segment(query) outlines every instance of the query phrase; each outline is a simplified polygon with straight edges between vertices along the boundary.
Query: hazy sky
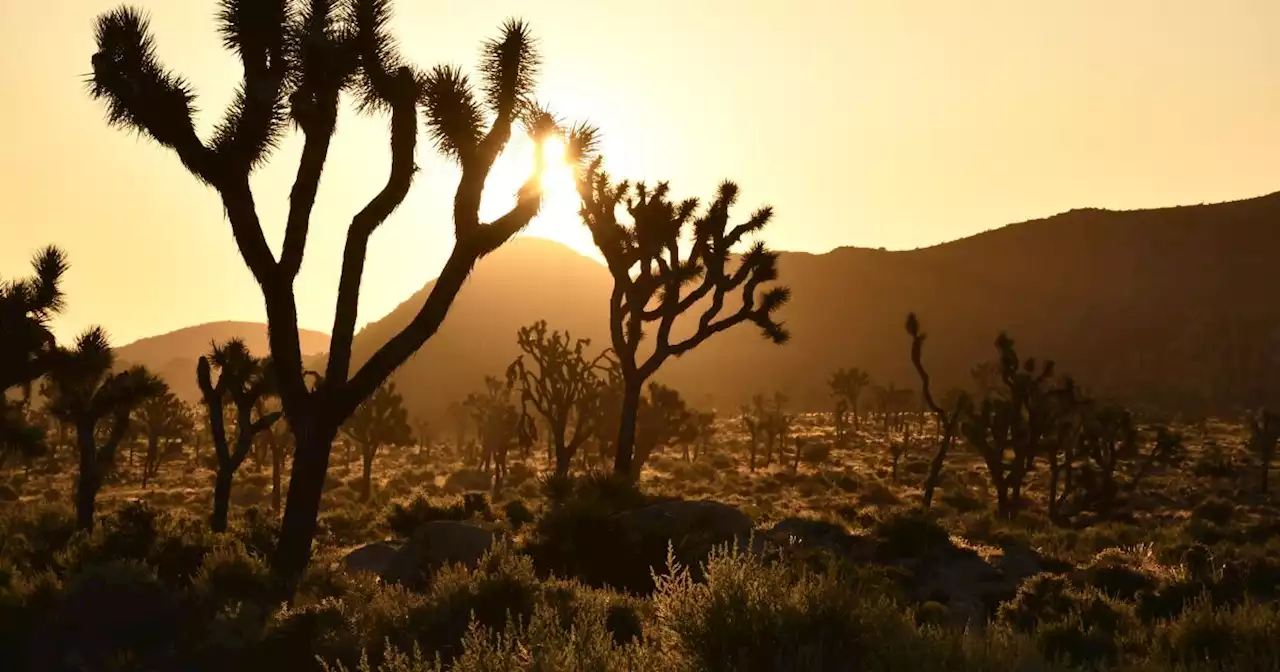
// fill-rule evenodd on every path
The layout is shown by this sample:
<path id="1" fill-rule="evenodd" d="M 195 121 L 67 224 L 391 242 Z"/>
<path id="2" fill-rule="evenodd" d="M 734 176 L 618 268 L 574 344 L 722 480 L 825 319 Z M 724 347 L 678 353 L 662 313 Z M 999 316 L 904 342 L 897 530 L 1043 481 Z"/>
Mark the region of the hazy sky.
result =
<path id="1" fill-rule="evenodd" d="M 545 60 L 540 97 L 570 117 L 585 118 L 603 128 L 610 165 L 617 176 L 670 179 L 677 196 L 708 196 L 719 180 L 730 176 L 743 187 L 742 214 L 766 201 L 778 211 L 768 238 L 776 248 L 819 252 L 846 245 L 905 248 L 931 245 L 1001 225 L 1089 205 L 1121 209 L 1236 199 L 1280 190 L 1280 3 L 1273 0 L 843 0 L 839 1 L 651 0 L 644 2 L 400 1 L 395 22 L 406 52 L 423 67 L 446 61 L 472 66 L 481 40 L 494 36 L 501 20 L 516 13 L 531 22 Z M 240 259 L 214 193 L 188 176 L 172 154 L 104 124 L 102 108 L 85 94 L 94 16 L 117 5 L 106 0 L 4 1 L 0 8 L 0 138 L 0 198 L 5 205 L 0 276 L 25 272 L 32 251 L 53 242 L 71 252 L 70 309 L 59 325 L 63 339 L 90 323 L 104 324 L 119 343 L 193 324 L 220 319 L 263 319 L 260 293 Z M 345 224 L 387 175 L 386 121 L 345 114 L 324 179 L 298 290 L 302 327 L 329 331 Z M 421 172 L 407 202 L 374 238 L 362 296 L 360 323 L 380 317 L 434 276 L 451 246 L 450 201 L 457 174 L 420 147 Z M 162 59 L 197 84 L 205 128 L 216 120 L 238 77 L 238 64 L 218 47 L 213 0 L 147 1 Z M 300 142 L 294 137 L 254 182 L 272 245 L 278 245 Z M 587 239 L 563 210 L 538 227 L 570 243 Z"/>

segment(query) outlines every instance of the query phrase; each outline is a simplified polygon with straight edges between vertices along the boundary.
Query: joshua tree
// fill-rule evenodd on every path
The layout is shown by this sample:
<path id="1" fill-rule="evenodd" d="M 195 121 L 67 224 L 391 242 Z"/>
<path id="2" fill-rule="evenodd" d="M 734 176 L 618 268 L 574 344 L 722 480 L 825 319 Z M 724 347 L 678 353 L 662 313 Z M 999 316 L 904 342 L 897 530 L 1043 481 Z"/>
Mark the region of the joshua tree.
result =
<path id="1" fill-rule="evenodd" d="M 696 461 L 706 455 L 715 438 L 716 432 L 716 414 L 714 410 L 707 411 L 694 411 L 692 423 L 696 439 L 691 443 L 694 450 L 691 460 L 686 447 L 686 460 Z"/>
<path id="2" fill-rule="evenodd" d="M 1280 443 L 1280 413 L 1263 410 L 1256 413 L 1250 420 L 1251 437 L 1249 442 L 1250 448 L 1258 455 L 1260 472 L 1260 489 L 1264 495 L 1268 492 L 1269 484 L 1269 473 L 1277 448 Z"/>
<path id="3" fill-rule="evenodd" d="M 484 393 L 470 393 L 463 404 L 471 413 L 477 428 L 481 451 L 481 468 L 488 470 L 491 466 L 493 470 L 492 490 L 495 495 L 500 491 L 507 471 L 507 457 L 511 447 L 533 442 L 536 436 L 536 429 L 531 418 L 520 413 L 510 401 L 510 390 L 505 383 L 492 376 L 486 376 Z"/>
<path id="4" fill-rule="evenodd" d="M 414 439 L 421 450 L 422 456 L 429 456 L 431 447 L 435 441 L 436 436 L 435 429 L 432 424 L 426 417 L 418 416 L 411 421 Z"/>
<path id="5" fill-rule="evenodd" d="M 343 432 L 360 447 L 363 461 L 361 502 L 369 501 L 371 494 L 371 482 L 373 461 L 378 449 L 383 446 L 403 448 L 412 445 L 414 438 L 408 422 L 408 414 L 403 405 L 403 399 L 397 391 L 393 382 L 388 381 L 378 388 L 371 397 L 361 404 L 344 426 Z"/>
<path id="6" fill-rule="evenodd" d="M 96 497 L 114 463 L 117 448 L 129 430 L 131 414 L 144 400 L 164 392 L 163 384 L 143 367 L 133 367 L 125 371 L 113 372 L 115 357 L 104 330 L 95 326 L 78 337 L 73 348 L 56 350 L 53 363 L 48 372 L 45 390 L 53 415 L 74 425 L 79 452 L 79 472 L 76 489 L 77 524 L 81 529 L 92 530 Z M 101 423 L 103 419 L 110 419 L 109 429 Z"/>
<path id="7" fill-rule="evenodd" d="M 1050 361 L 1040 367 L 1034 359 L 1020 360 L 1010 338 L 1002 332 L 996 340 L 996 347 L 1000 354 L 1000 375 L 1003 388 L 998 396 L 989 396 L 961 422 L 961 432 L 983 458 L 997 496 L 997 514 L 1011 518 L 1021 499 L 1022 487 L 1042 447 L 1042 441 L 1053 424 L 1052 407 L 1049 388 L 1055 365 Z"/>
<path id="8" fill-rule="evenodd" d="M 143 467 L 142 487 L 146 487 L 149 480 L 157 475 L 161 463 L 172 441 L 180 441 L 191 434 L 194 428 L 194 422 L 190 408 L 169 390 L 167 384 L 161 383 L 164 392 L 144 401 L 134 413 L 146 435 L 147 447 Z"/>
<path id="9" fill-rule="evenodd" d="M 968 396 L 962 393 L 948 407 L 944 407 L 935 402 L 930 385 L 930 377 L 922 362 L 923 345 L 927 335 L 922 329 L 918 319 L 913 312 L 907 316 L 906 329 L 912 340 L 911 360 L 921 380 L 921 395 L 927 407 L 936 415 L 943 430 L 923 486 L 922 504 L 925 509 L 930 508 L 936 488 L 940 482 L 946 458 L 958 435 L 960 419 L 971 408 L 971 402 Z"/>
<path id="10" fill-rule="evenodd" d="M 468 459 L 467 450 L 467 436 L 471 417 L 463 401 L 454 401 L 449 404 L 445 410 L 445 414 L 454 435 L 454 450 L 464 461 Z"/>
<path id="11" fill-rule="evenodd" d="M 274 392 L 275 379 L 272 373 L 272 360 L 254 357 L 240 339 L 233 339 L 221 345 L 215 344 L 210 354 L 199 359 L 197 366 L 197 382 L 202 392 L 217 458 L 217 467 L 211 528 L 216 532 L 226 531 L 231 489 L 234 475 L 250 452 L 256 435 L 269 430 L 280 416 L 280 412 L 261 413 L 260 400 Z M 227 402 L 231 403 L 234 409 L 236 435 L 234 448 L 229 446 L 224 413 L 232 412 Z M 216 371 L 217 382 L 212 381 Z"/>
<path id="12" fill-rule="evenodd" d="M 593 359 L 587 359 L 586 350 L 591 342 L 587 339 L 573 340 L 568 332 L 548 331 L 544 320 L 518 330 L 517 342 L 523 353 L 508 368 L 506 374 L 508 387 L 519 387 L 522 411 L 528 420 L 530 406 L 545 420 L 553 453 L 556 476 L 567 476 L 573 456 L 594 433 L 595 408 L 604 382 L 597 373 L 608 368 L 610 352 L 606 350 Z"/>
<path id="13" fill-rule="evenodd" d="M 699 215 L 696 198 L 673 204 L 668 198 L 669 188 L 665 182 L 650 190 L 642 182 L 633 188 L 628 182 L 612 183 L 596 158 L 579 179 L 583 218 L 614 279 L 610 303 L 611 346 L 617 356 L 624 385 L 614 469 L 617 474 L 636 474 L 632 464 L 636 438 L 636 419 L 644 384 L 670 357 L 683 355 L 718 333 L 743 323 L 755 323 L 772 342 L 785 343 L 789 334 L 773 316 L 788 300 L 789 290 L 778 285 L 758 294 L 761 285 L 777 279 L 777 255 L 758 240 L 733 266 L 730 251 L 748 235 L 760 232 L 772 218 L 772 209 L 763 207 L 741 224 L 730 226 L 729 209 L 737 199 L 738 187 L 729 181 L 722 184 L 710 206 Z M 695 328 L 680 330 L 686 335 L 673 339 L 672 331 L 678 319 L 691 311 L 700 312 Z M 646 324 L 657 324 L 646 357 L 639 351 Z M 724 314 L 726 298 L 740 292 L 742 305 Z M 623 204 L 633 223 L 629 227 L 618 221 L 618 208 Z"/>
<path id="14" fill-rule="evenodd" d="M 126 6 L 98 17 L 90 94 L 106 104 L 110 124 L 142 133 L 175 152 L 188 172 L 217 192 L 242 257 L 261 288 L 270 327 L 269 340 L 284 411 L 296 441 L 294 465 L 273 568 L 291 590 L 308 563 L 332 444 L 340 427 L 362 402 L 435 333 L 476 262 L 506 242 L 538 213 L 542 152 L 535 150 L 531 174 L 507 214 L 483 224 L 478 211 L 490 170 L 520 123 L 538 140 L 560 132 L 551 115 L 529 103 L 538 61 L 527 25 L 511 20 L 499 38 L 485 43 L 482 58 L 482 97 L 459 68 L 444 65 L 422 73 L 403 59 L 390 35 L 390 0 L 260 0 L 222 0 L 218 21 L 224 44 L 240 58 L 245 76 L 228 110 L 209 141 L 198 137 L 193 119 L 195 96 L 186 80 L 161 66 L 143 12 Z M 430 293 L 415 317 L 353 373 L 352 346 L 366 252 L 371 235 L 405 199 L 415 175 L 419 117 L 425 111 L 428 134 L 440 150 L 462 166 L 453 206 L 454 247 Z M 331 347 L 322 385 L 309 388 L 303 368 L 293 285 L 302 264 L 315 197 L 336 127 L 342 93 L 354 94 L 358 110 L 390 116 L 390 166 L 386 185 L 355 214 L 348 229 L 337 294 Z M 280 257 L 275 258 L 261 226 L 249 180 L 293 123 L 305 138 L 289 205 Z M 565 142 L 572 157 L 584 156 L 593 146 L 593 129 L 579 125 Z"/>
<path id="15" fill-rule="evenodd" d="M 35 274 L 30 277 L 13 279 L 0 283 L 0 410 L 0 461 L 10 452 L 29 457 L 44 452 L 44 430 L 28 421 L 28 409 L 32 383 L 49 372 L 58 349 L 48 322 L 64 308 L 64 295 L 61 288 L 61 280 L 68 267 L 65 254 L 58 247 L 48 246 L 36 254 L 32 262 Z M 22 395 L 16 399 L 10 398 L 9 392 L 16 388 Z"/>
<path id="16" fill-rule="evenodd" d="M 853 418 L 853 428 L 856 432 L 859 427 L 859 400 L 862 392 L 870 383 L 870 377 L 866 372 L 858 368 L 847 369 L 841 368 L 834 372 L 828 380 L 828 386 L 837 403 L 837 422 L 843 425 L 843 412 L 851 413 Z M 841 441 L 845 438 L 838 430 L 837 440 Z"/>
<path id="17" fill-rule="evenodd" d="M 758 452 L 763 442 L 768 452 L 767 457 L 771 456 L 772 445 L 776 438 L 774 427 L 776 423 L 774 410 L 769 408 L 769 403 L 765 396 L 757 393 L 753 395 L 751 405 L 742 407 L 740 413 L 741 422 L 750 439 L 750 450 L 749 469 L 754 472 L 758 465 Z M 779 400 L 776 395 L 775 401 Z"/>
<path id="18" fill-rule="evenodd" d="M 680 394 L 674 389 L 651 381 L 646 396 L 641 399 L 638 416 L 633 477 L 637 475 L 645 462 L 655 449 L 664 448 L 678 442 L 691 442 L 696 439 L 693 414 Z"/>

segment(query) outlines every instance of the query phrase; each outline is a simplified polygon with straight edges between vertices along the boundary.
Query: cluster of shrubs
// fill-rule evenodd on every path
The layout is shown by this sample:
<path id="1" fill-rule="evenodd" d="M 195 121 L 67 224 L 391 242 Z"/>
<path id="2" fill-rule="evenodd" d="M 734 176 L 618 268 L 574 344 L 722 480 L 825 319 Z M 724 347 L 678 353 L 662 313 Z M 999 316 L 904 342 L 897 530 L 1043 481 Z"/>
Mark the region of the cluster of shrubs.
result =
<path id="1" fill-rule="evenodd" d="M 1149 549 L 1108 550 L 1080 568 L 1032 576 L 979 627 L 958 627 L 942 603 L 907 601 L 900 577 L 839 559 L 824 563 L 778 561 L 777 556 L 721 546 L 704 561 L 689 561 L 690 540 L 625 529 L 623 513 L 655 502 L 631 484 L 609 478 L 547 479 L 540 484 L 548 500 L 538 515 L 517 499 L 496 510 L 479 494 L 441 501 L 422 497 L 391 505 L 352 537 L 408 536 L 418 524 L 433 520 L 466 520 L 510 531 L 475 567 L 446 566 L 419 592 L 340 570 L 336 553 L 321 551 L 290 603 L 271 578 L 266 558 L 279 530 L 272 517 L 251 510 L 223 534 L 210 533 L 203 519 L 131 501 L 104 515 L 93 533 L 76 532 L 72 510 L 54 505 L 0 510 L 0 670 L 309 670 L 385 672 L 540 670 L 766 671 L 781 670 L 1280 670 L 1280 612 L 1273 601 L 1280 586 L 1280 562 L 1260 550 L 1250 556 L 1192 543 L 1177 564 L 1160 564 Z M 906 512 L 869 521 L 868 532 L 886 552 L 905 557 L 931 553 L 951 543 L 947 531 L 930 516 Z M 341 537 L 328 522 L 331 543 Z"/>

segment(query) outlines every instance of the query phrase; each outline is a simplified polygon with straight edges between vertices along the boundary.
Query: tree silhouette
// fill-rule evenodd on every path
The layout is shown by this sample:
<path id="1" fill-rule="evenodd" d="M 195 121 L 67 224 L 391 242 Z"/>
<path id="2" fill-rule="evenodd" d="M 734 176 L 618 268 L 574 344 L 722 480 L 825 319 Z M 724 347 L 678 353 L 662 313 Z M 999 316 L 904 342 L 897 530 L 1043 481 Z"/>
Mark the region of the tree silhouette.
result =
<path id="1" fill-rule="evenodd" d="M 181 441 L 194 431 L 194 421 L 191 410 L 188 406 L 174 395 L 167 384 L 162 384 L 165 391 L 144 401 L 135 412 L 135 416 L 146 436 L 147 448 L 143 464 L 142 487 L 147 487 L 147 483 L 156 476 L 166 452 L 172 441 Z"/>
<path id="2" fill-rule="evenodd" d="M 568 475 L 572 459 L 579 449 L 595 432 L 596 406 L 600 399 L 601 388 L 606 382 L 597 374 L 610 366 L 610 352 L 606 350 L 592 360 L 584 353 L 591 343 L 589 339 L 573 340 L 568 332 L 548 331 L 546 321 L 542 320 L 518 330 L 517 343 L 523 352 L 508 368 L 506 374 L 508 387 L 519 387 L 522 411 L 528 419 L 530 406 L 546 421 L 553 452 L 556 476 Z"/>
<path id="3" fill-rule="evenodd" d="M 32 384 L 48 372 L 54 361 L 57 348 L 56 340 L 49 326 L 49 321 L 64 309 L 65 303 L 61 282 L 68 267 L 65 252 L 54 246 L 48 246 L 36 254 L 32 261 L 34 273 L 31 277 L 10 279 L 0 284 L 0 412 L 0 461 L 12 452 L 27 458 L 45 452 L 45 438 L 43 429 L 28 420 L 28 411 Z M 10 398 L 9 392 L 15 388 L 22 394 L 16 399 Z"/>
<path id="4" fill-rule="evenodd" d="M 384 446 L 393 447 L 408 447 L 414 443 L 413 432 L 408 422 L 408 413 L 403 404 L 403 398 L 397 391 L 394 383 L 389 381 L 378 388 L 370 398 L 360 405 L 343 427 L 343 432 L 360 446 L 363 461 L 361 502 L 369 501 L 372 492 L 371 483 L 373 461 L 378 449 Z"/>
<path id="5" fill-rule="evenodd" d="M 870 384 L 870 377 L 868 373 L 856 367 L 851 369 L 841 368 L 834 372 L 828 380 L 828 386 L 832 395 L 837 401 L 837 415 L 840 415 L 839 406 L 842 401 L 845 409 L 853 415 L 853 431 L 859 430 L 859 403 L 862 391 Z"/>
<path id="6" fill-rule="evenodd" d="M 271 370 L 272 360 L 254 357 L 241 339 L 232 339 L 222 344 L 214 344 L 211 354 L 199 358 L 197 365 L 197 380 L 206 408 L 217 459 L 217 466 L 211 527 L 214 532 L 226 531 L 230 497 L 234 475 L 250 452 L 256 435 L 269 430 L 280 416 L 280 412 L 261 413 L 260 401 L 266 396 L 274 393 L 275 380 Z M 224 414 L 234 412 L 236 433 L 234 449 L 229 445 Z M 216 384 L 212 378 L 217 373 Z"/>
<path id="7" fill-rule="evenodd" d="M 967 440 L 979 453 L 988 467 L 989 476 L 997 496 L 997 514 L 1006 517 L 1012 517 L 1021 501 L 1022 488 L 1043 446 L 1043 441 L 1053 425 L 1053 404 L 1049 392 L 1055 364 L 1050 361 L 1041 366 L 1032 357 L 1022 361 L 1015 350 L 1013 340 L 1002 332 L 994 342 L 1000 355 L 999 366 L 1001 387 L 998 395 L 988 396 L 961 423 L 961 431 Z"/>
<path id="8" fill-rule="evenodd" d="M 1280 413 L 1264 410 L 1256 412 L 1249 420 L 1250 435 L 1249 446 L 1258 457 L 1260 472 L 1260 489 L 1263 494 L 1267 494 L 1269 487 L 1269 474 L 1276 451 L 1280 444 Z"/>
<path id="9" fill-rule="evenodd" d="M 471 415 L 476 426 L 481 452 L 481 469 L 493 469 L 492 489 L 495 496 L 503 485 L 507 469 L 507 458 L 510 448 L 532 442 L 536 436 L 536 429 L 531 418 L 520 413 L 511 401 L 511 392 L 506 383 L 492 376 L 486 376 L 484 392 L 470 393 L 461 404 Z"/>
<path id="10" fill-rule="evenodd" d="M 935 402 L 930 385 L 930 377 L 923 364 L 922 357 L 923 345 L 927 335 L 923 331 L 915 313 L 909 313 L 906 323 L 906 330 L 912 340 L 911 360 L 921 380 L 921 394 L 928 408 L 936 414 L 943 429 L 940 439 L 924 483 L 922 499 L 922 506 L 927 509 L 931 506 L 935 490 L 940 481 L 946 458 L 957 437 L 960 419 L 970 408 L 972 403 L 969 397 L 962 393 L 951 403 L 955 404 L 944 408 Z"/>
<path id="11" fill-rule="evenodd" d="M 93 327 L 78 337 L 72 349 L 57 349 L 52 356 L 54 360 L 47 374 L 45 390 L 51 412 L 61 419 L 74 424 L 79 454 L 79 471 L 76 489 L 77 524 L 82 529 L 88 530 L 93 528 L 96 497 L 114 463 L 117 449 L 129 430 L 131 414 L 144 400 L 164 392 L 163 383 L 143 367 L 136 366 L 124 371 L 113 372 L 115 357 L 105 331 L 99 327 Z M 109 418 L 109 427 L 100 423 Z"/>
<path id="12" fill-rule="evenodd" d="M 758 240 L 741 256 L 730 251 L 748 235 L 760 232 L 772 218 L 771 208 L 759 208 L 747 221 L 731 227 L 728 213 L 737 198 L 738 187 L 730 182 L 721 183 L 715 199 L 699 216 L 696 198 L 672 204 L 665 181 L 651 190 L 642 182 L 633 188 L 628 182 L 612 183 L 596 158 L 579 178 L 583 218 L 608 266 L 614 283 L 610 301 L 611 346 L 619 361 L 624 391 L 614 467 L 616 474 L 632 474 L 633 451 L 636 443 L 636 416 L 644 383 L 671 357 L 689 352 L 712 336 L 744 323 L 756 324 L 767 338 L 781 345 L 790 336 L 773 314 L 789 300 L 788 288 L 776 285 L 757 295 L 758 288 L 777 279 L 777 255 Z M 701 310 L 692 333 L 673 339 L 673 330 L 679 317 L 696 309 Z M 652 348 L 645 357 L 639 352 L 646 324 L 657 324 Z M 741 293 L 741 306 L 722 315 L 728 296 Z M 632 222 L 629 226 L 618 221 L 618 206 L 624 206 Z M 733 256 L 740 257 L 736 268 L 730 260 Z"/>
<path id="13" fill-rule="evenodd" d="M 138 9 L 125 7 L 98 16 L 90 93 L 105 103 L 110 124 L 138 131 L 175 152 L 187 170 L 218 193 L 240 253 L 262 290 L 270 328 L 269 337 L 283 409 L 296 440 L 294 466 L 273 567 L 291 589 L 308 563 L 332 444 L 341 425 L 367 397 L 435 333 L 475 263 L 524 228 L 540 209 L 542 152 L 535 150 L 531 173 L 507 214 L 483 224 L 478 213 L 487 178 L 518 122 L 538 141 L 561 132 L 553 116 L 529 102 L 539 61 L 526 23 L 509 20 L 499 38 L 485 43 L 481 59 L 482 95 L 478 97 L 469 78 L 454 66 L 440 66 L 423 73 L 404 60 L 390 35 L 390 0 L 314 0 L 305 3 L 282 0 L 223 0 L 217 21 L 225 46 L 239 57 L 245 74 L 233 100 L 210 140 L 198 138 L 193 119 L 196 96 L 186 80 L 160 65 L 146 19 Z M 428 134 L 439 149 L 462 166 L 453 209 L 455 245 L 427 299 L 413 319 L 352 374 L 352 345 L 366 251 L 370 237 L 405 199 L 416 172 L 419 112 L 425 112 Z M 348 229 L 338 288 L 331 345 L 323 386 L 309 387 L 303 370 L 293 286 L 301 266 L 317 190 L 336 128 L 340 97 L 351 93 L 362 112 L 389 114 L 391 166 L 385 186 L 355 214 Z M 289 203 L 281 255 L 276 259 L 262 231 L 249 178 L 278 145 L 291 122 L 305 138 Z M 594 146 L 594 129 L 580 125 L 566 135 L 570 155 L 582 156 Z"/>
<path id="14" fill-rule="evenodd" d="M 695 416 L 677 390 L 652 381 L 646 395 L 641 399 L 638 411 L 635 451 L 632 476 L 636 476 L 654 450 L 667 447 L 678 442 L 691 443 L 696 440 L 697 429 Z"/>

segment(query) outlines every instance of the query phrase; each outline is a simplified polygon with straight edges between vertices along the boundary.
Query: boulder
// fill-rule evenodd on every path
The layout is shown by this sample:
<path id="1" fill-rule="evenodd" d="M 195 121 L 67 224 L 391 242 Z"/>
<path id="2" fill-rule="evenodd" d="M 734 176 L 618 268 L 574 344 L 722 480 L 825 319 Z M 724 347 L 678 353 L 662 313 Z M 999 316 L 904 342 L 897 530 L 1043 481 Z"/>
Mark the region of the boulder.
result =
<path id="1" fill-rule="evenodd" d="M 653 504 L 621 513 L 616 518 L 619 527 L 627 536 L 626 543 L 629 548 L 640 549 L 656 544 L 665 548 L 667 541 L 671 542 L 681 563 L 693 568 L 706 559 L 713 547 L 731 542 L 742 550 L 748 549 L 755 525 L 748 515 L 735 507 L 717 501 L 697 500 L 672 500 Z M 757 541 L 752 547 L 759 547 L 761 541 Z"/>
<path id="2" fill-rule="evenodd" d="M 840 524 L 819 520 L 793 517 L 781 520 L 763 535 L 770 541 L 782 547 L 796 547 L 804 549 L 825 550 L 848 556 L 865 556 L 873 543 L 863 537 L 851 534 Z"/>
<path id="3" fill-rule="evenodd" d="M 400 547 L 391 543 L 381 541 L 364 545 L 349 552 L 342 560 L 343 567 L 348 574 L 356 574 L 364 572 L 380 575 L 384 574 L 390 566 L 396 554 L 400 551 Z"/>
<path id="4" fill-rule="evenodd" d="M 391 557 L 386 567 L 381 573 L 385 581 L 415 585 L 431 572 L 445 564 L 461 563 L 471 568 L 478 566 L 480 559 L 494 546 L 495 536 L 491 530 L 476 524 L 462 521 L 440 520 L 423 523 L 413 534 Z"/>

